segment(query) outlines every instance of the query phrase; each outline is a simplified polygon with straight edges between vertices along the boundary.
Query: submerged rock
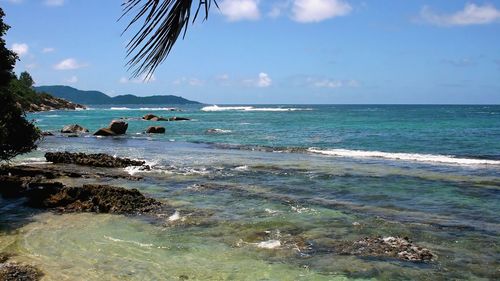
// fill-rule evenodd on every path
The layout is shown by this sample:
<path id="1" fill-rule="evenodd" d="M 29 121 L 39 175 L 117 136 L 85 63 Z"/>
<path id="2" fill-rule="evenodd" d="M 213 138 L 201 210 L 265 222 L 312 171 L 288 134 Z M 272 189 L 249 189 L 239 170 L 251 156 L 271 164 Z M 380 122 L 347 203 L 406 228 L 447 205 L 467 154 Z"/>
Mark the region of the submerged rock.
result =
<path id="1" fill-rule="evenodd" d="M 190 118 L 182 117 L 177 117 L 176 116 L 168 118 L 168 121 L 187 121 L 191 120 Z"/>
<path id="2" fill-rule="evenodd" d="M 168 121 L 168 119 L 154 115 L 155 114 L 147 114 L 142 117 L 143 120 L 154 121 Z"/>
<path id="3" fill-rule="evenodd" d="M 153 134 L 164 134 L 166 131 L 167 130 L 163 127 L 159 126 L 151 126 L 147 128 L 146 133 Z"/>
<path id="4" fill-rule="evenodd" d="M 153 114 L 147 114 L 142 117 L 143 120 L 154 121 L 186 121 L 191 120 L 190 118 L 182 117 L 175 117 L 177 116 L 167 118 L 159 116 L 157 116 Z"/>
<path id="5" fill-rule="evenodd" d="M 61 129 L 61 133 L 88 133 L 89 131 L 89 130 L 77 124 L 74 124 L 70 125 L 64 126 L 62 130 Z"/>
<path id="6" fill-rule="evenodd" d="M 74 164 L 90 166 L 99 167 L 115 167 L 122 168 L 130 166 L 141 166 L 146 163 L 143 161 L 134 160 L 127 158 L 123 158 L 115 157 L 105 154 L 100 153 L 100 154 L 71 153 L 71 152 L 49 152 L 45 154 L 45 158 L 50 162 L 57 163 Z"/>
<path id="7" fill-rule="evenodd" d="M 370 256 L 395 258 L 410 261 L 430 261 L 435 259 L 436 257 L 430 250 L 416 245 L 407 237 L 376 237 L 374 238 L 367 237 L 356 241 L 335 241 L 333 244 L 334 251 L 344 255 Z"/>
<path id="8" fill-rule="evenodd" d="M 8 262 L 11 256 L 7 254 L 0 253 L 0 280 L 5 281 L 33 281 L 42 279 L 43 274 L 40 270 L 33 266 L 14 262 Z"/>

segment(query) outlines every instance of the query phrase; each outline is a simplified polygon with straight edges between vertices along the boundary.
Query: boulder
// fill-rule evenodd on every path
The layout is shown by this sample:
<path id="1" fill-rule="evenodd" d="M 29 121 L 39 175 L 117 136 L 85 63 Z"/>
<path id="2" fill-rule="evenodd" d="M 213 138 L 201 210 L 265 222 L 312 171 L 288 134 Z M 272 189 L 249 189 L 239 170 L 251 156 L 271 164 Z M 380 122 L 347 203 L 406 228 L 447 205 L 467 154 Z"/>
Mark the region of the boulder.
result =
<path id="1" fill-rule="evenodd" d="M 155 115 L 151 114 L 147 114 L 143 116 L 142 119 L 147 120 L 152 120 L 154 118 L 159 118 Z"/>
<path id="2" fill-rule="evenodd" d="M 109 128 L 110 130 L 116 134 L 119 135 L 125 134 L 128 128 L 128 123 L 124 121 L 120 120 L 114 120 L 110 123 Z"/>
<path id="3" fill-rule="evenodd" d="M 43 131 L 42 134 L 42 136 L 53 136 L 55 135 L 51 132 L 49 131 Z"/>
<path id="4" fill-rule="evenodd" d="M 164 134 L 166 130 L 164 127 L 158 126 L 151 126 L 147 128 L 146 133 L 151 134 Z"/>
<path id="5" fill-rule="evenodd" d="M 113 136 L 118 135 L 110 129 L 108 128 L 102 128 L 100 129 L 93 134 L 95 136 Z"/>
<path id="6" fill-rule="evenodd" d="M 88 133 L 89 131 L 89 130 L 77 124 L 74 124 L 70 125 L 64 126 L 62 130 L 61 129 L 61 133 Z"/>

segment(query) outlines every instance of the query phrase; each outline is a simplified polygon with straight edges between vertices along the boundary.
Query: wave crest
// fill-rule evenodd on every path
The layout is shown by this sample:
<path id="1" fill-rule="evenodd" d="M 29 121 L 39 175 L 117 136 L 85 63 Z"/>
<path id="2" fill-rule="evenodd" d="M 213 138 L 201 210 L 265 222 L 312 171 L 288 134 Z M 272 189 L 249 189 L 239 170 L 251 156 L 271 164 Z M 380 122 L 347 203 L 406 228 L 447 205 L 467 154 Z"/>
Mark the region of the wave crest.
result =
<path id="1" fill-rule="evenodd" d="M 283 108 L 279 107 L 273 108 L 258 108 L 251 106 L 221 106 L 214 105 L 210 106 L 202 107 L 201 111 L 209 112 L 224 111 L 264 111 L 277 112 L 296 111 L 310 111 L 314 109 L 310 108 Z"/>
<path id="2" fill-rule="evenodd" d="M 394 160 L 438 163 L 464 165 L 500 165 L 500 160 L 473 159 L 471 158 L 457 158 L 452 156 L 446 155 L 423 154 L 411 153 L 395 153 L 376 151 L 349 150 L 345 149 L 334 149 L 322 150 L 315 148 L 309 148 L 307 152 L 339 157 L 362 158 L 378 158 Z"/>

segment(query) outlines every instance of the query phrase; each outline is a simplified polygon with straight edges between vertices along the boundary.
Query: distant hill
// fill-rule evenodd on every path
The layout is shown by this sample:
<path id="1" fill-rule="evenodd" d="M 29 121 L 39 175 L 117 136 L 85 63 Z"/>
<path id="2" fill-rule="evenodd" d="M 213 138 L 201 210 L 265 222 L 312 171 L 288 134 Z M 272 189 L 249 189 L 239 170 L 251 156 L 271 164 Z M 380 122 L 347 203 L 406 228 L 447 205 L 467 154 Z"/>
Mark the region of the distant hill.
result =
<path id="1" fill-rule="evenodd" d="M 120 95 L 115 97 L 111 97 L 99 91 L 84 91 L 68 86 L 57 85 L 55 86 L 43 86 L 35 87 L 36 92 L 45 92 L 57 97 L 62 98 L 75 103 L 91 105 L 106 104 L 117 104 L 115 105 L 124 104 L 199 104 L 199 102 L 188 100 L 178 96 L 170 95 L 159 95 L 143 97 L 140 97 L 132 95 Z"/>

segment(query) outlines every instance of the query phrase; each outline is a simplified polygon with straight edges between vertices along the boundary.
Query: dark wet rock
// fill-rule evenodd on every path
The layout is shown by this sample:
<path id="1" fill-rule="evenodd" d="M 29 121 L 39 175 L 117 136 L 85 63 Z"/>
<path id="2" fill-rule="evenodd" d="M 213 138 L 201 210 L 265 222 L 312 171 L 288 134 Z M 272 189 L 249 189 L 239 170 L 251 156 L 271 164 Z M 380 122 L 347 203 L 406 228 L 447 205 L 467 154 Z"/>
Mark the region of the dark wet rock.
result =
<path id="1" fill-rule="evenodd" d="M 141 166 L 146 163 L 143 161 L 134 160 L 127 158 L 123 158 L 115 157 L 105 154 L 100 153 L 100 154 L 71 153 L 69 152 L 49 152 L 45 154 L 45 158 L 50 162 L 57 163 L 74 164 L 97 167 L 117 167 L 122 168 L 130 166 Z"/>
<path id="2" fill-rule="evenodd" d="M 78 133 L 76 134 L 83 133 L 88 133 L 89 131 L 89 130 L 77 124 L 74 124 L 70 125 L 64 126 L 62 130 L 61 129 L 61 133 Z"/>
<path id="3" fill-rule="evenodd" d="M 373 238 L 368 237 L 355 241 L 334 241 L 331 246 L 333 247 L 334 252 L 344 255 L 369 256 L 379 257 L 396 258 L 401 260 L 414 261 L 428 261 L 435 260 L 436 256 L 428 249 L 415 245 L 408 237 L 377 237 Z"/>
<path id="4" fill-rule="evenodd" d="M 49 131 L 43 131 L 42 134 L 42 136 L 53 136 L 55 135 L 51 132 Z"/>
<path id="5" fill-rule="evenodd" d="M 191 120 L 190 118 L 182 117 L 177 117 L 176 116 L 168 118 L 168 121 L 187 121 Z"/>
<path id="6" fill-rule="evenodd" d="M 114 136 L 117 134 L 115 133 L 110 129 L 108 128 L 102 128 L 98 130 L 92 135 L 97 136 Z"/>
<path id="7" fill-rule="evenodd" d="M 141 118 L 144 120 L 153 121 L 168 121 L 168 119 L 163 117 L 158 116 L 151 114 L 147 114 Z"/>
<path id="8" fill-rule="evenodd" d="M 191 120 L 190 118 L 182 117 L 175 117 L 177 116 L 167 118 L 151 114 L 147 114 L 142 117 L 143 120 L 154 121 L 186 121 Z"/>
<path id="9" fill-rule="evenodd" d="M 63 212 L 86 212 L 109 213 L 118 213 L 122 214 L 141 213 L 151 212 L 160 208 L 161 203 L 151 198 L 147 198 L 136 189 L 128 189 L 105 185 L 84 185 L 81 187 L 63 187 L 43 200 L 39 201 L 42 207 L 53 208 Z M 38 196 L 35 198 L 43 198 L 43 196 Z"/>
<path id="10" fill-rule="evenodd" d="M 40 270 L 33 266 L 29 265 L 22 264 L 14 262 L 8 262 L 11 256 L 10 254 L 0 253 L 0 281 L 33 281 L 42 279 L 43 274 Z"/>
<path id="11" fill-rule="evenodd" d="M 164 127 L 158 126 L 151 126 L 147 128 L 146 133 L 153 134 L 164 134 L 166 130 Z"/>
<path id="12" fill-rule="evenodd" d="M 90 184 L 79 187 L 70 187 L 58 182 L 51 182 L 41 179 L 6 175 L 0 175 L 0 194 L 6 198 L 26 198 L 26 204 L 31 207 L 45 209 L 53 209 L 62 212 L 84 212 L 115 213 L 126 214 L 151 212 L 159 209 L 163 204 L 151 198 L 147 198 L 136 189 L 128 189 L 105 185 L 94 185 Z"/>
<path id="13" fill-rule="evenodd" d="M 116 134 L 119 135 L 125 134 L 128 128 L 128 123 L 122 120 L 114 120 L 110 123 L 109 128 L 110 130 Z"/>

